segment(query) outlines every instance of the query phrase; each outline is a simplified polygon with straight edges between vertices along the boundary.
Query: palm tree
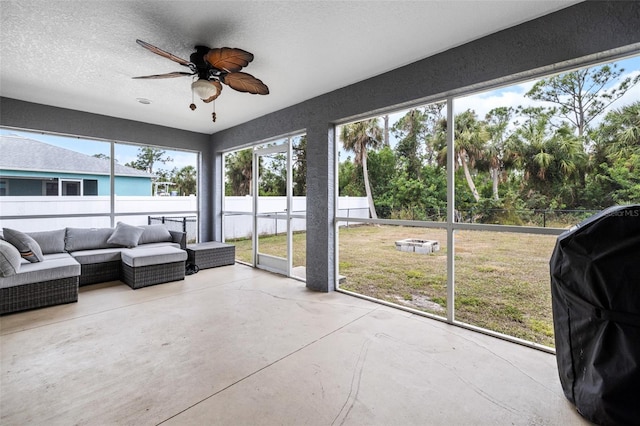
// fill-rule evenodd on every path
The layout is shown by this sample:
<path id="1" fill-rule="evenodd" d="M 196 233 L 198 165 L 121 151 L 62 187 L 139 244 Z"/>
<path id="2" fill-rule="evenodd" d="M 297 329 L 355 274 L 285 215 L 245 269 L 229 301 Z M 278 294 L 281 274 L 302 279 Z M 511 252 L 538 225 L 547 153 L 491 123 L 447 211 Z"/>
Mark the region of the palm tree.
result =
<path id="1" fill-rule="evenodd" d="M 240 196 L 249 195 L 251 194 L 252 182 L 252 171 L 253 151 L 250 147 L 233 153 L 226 156 L 226 170 L 227 184 L 226 195 Z"/>
<path id="2" fill-rule="evenodd" d="M 504 166 L 503 157 L 505 153 L 505 143 L 508 138 L 507 129 L 513 113 L 512 107 L 499 107 L 493 109 L 487 113 L 485 119 L 487 123 L 487 129 L 490 138 L 486 147 L 484 155 L 488 159 L 492 184 L 493 199 L 499 200 L 498 188 L 501 170 Z"/>
<path id="3" fill-rule="evenodd" d="M 398 139 L 395 149 L 397 154 L 404 164 L 405 170 L 409 178 L 414 179 L 420 179 L 420 175 L 423 164 L 421 153 L 423 143 L 427 134 L 427 116 L 424 110 L 416 108 L 410 110 L 393 125 L 394 136 Z"/>
<path id="4" fill-rule="evenodd" d="M 377 214 L 376 212 L 369 180 L 367 164 L 367 149 L 378 149 L 383 142 L 383 137 L 382 130 L 378 124 L 378 118 L 371 119 L 349 124 L 342 126 L 340 134 L 344 149 L 354 152 L 355 156 L 354 161 L 357 164 L 362 166 L 365 190 L 370 210 L 371 217 L 377 220 Z"/>
<path id="5" fill-rule="evenodd" d="M 552 124 L 550 112 L 539 108 L 524 108 L 519 112 L 527 118 L 515 132 L 509 143 L 509 147 L 513 152 L 517 152 L 518 163 L 524 171 L 524 177 L 528 187 L 547 197 L 547 202 L 555 201 L 558 206 L 568 203 L 573 203 L 579 190 L 584 187 L 584 172 L 586 165 L 586 154 L 580 137 L 574 133 L 572 126 L 565 122 L 559 126 Z"/>
<path id="6" fill-rule="evenodd" d="M 173 177 L 170 179 L 175 182 L 177 190 L 179 194 L 184 196 L 192 194 L 196 194 L 197 184 L 196 180 L 197 176 L 196 170 L 191 164 L 180 169 L 175 168 L 172 172 Z"/>
<path id="7" fill-rule="evenodd" d="M 545 181 L 546 177 L 546 172 L 554 158 L 549 151 L 547 142 L 551 137 L 550 124 L 550 113 L 539 107 L 531 107 L 519 109 L 518 114 L 524 116 L 525 120 L 516 131 L 509 145 L 518 165 L 524 169 L 524 179 L 528 180 L 537 178 L 541 181 Z"/>
<path id="8" fill-rule="evenodd" d="M 486 143 L 489 139 L 489 133 L 483 124 L 477 120 L 474 110 L 467 110 L 454 116 L 454 147 L 455 165 L 456 171 L 462 165 L 467 184 L 476 202 L 480 200 L 480 196 L 472 177 L 470 167 L 474 167 L 477 160 L 483 157 Z M 444 166 L 447 164 L 447 141 L 446 134 L 448 124 L 446 118 L 440 118 L 434 126 L 434 134 L 431 142 L 434 152 L 437 152 L 437 161 L 439 165 Z"/>
<path id="9" fill-rule="evenodd" d="M 474 167 L 475 160 L 481 157 L 483 152 L 484 146 L 489 136 L 483 126 L 479 123 L 473 110 L 467 110 L 455 116 L 454 123 L 454 147 L 457 165 L 462 165 L 466 180 L 469 187 L 475 200 L 479 201 L 480 197 L 470 172 L 470 167 Z"/>
<path id="10" fill-rule="evenodd" d="M 605 150 L 608 156 L 613 160 L 630 158 L 632 154 L 640 155 L 640 100 L 614 111 L 612 111 L 606 115 L 605 122 L 601 127 L 600 135 L 606 146 Z"/>

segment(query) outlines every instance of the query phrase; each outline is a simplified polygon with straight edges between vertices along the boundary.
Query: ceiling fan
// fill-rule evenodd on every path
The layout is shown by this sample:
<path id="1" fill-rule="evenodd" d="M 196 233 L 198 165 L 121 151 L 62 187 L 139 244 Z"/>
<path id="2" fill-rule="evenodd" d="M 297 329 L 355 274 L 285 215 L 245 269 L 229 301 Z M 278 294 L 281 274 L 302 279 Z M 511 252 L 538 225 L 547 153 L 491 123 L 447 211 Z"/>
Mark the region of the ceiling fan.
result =
<path id="1" fill-rule="evenodd" d="M 197 76 L 191 85 L 193 93 L 199 97 L 206 103 L 214 101 L 220 94 L 222 90 L 222 83 L 238 91 L 247 93 L 265 95 L 269 94 L 269 89 L 262 81 L 247 73 L 239 71 L 248 65 L 254 58 L 253 54 L 241 49 L 224 47 L 220 48 L 211 48 L 204 46 L 195 46 L 195 52 L 191 54 L 189 61 L 183 59 L 141 40 L 137 39 L 136 42 L 141 46 L 156 54 L 162 56 L 188 68 L 189 72 L 180 71 L 163 74 L 132 77 L 136 79 L 159 79 L 189 76 Z M 197 109 L 193 101 L 189 107 L 193 110 Z M 212 115 L 214 123 L 216 120 L 215 110 Z"/>

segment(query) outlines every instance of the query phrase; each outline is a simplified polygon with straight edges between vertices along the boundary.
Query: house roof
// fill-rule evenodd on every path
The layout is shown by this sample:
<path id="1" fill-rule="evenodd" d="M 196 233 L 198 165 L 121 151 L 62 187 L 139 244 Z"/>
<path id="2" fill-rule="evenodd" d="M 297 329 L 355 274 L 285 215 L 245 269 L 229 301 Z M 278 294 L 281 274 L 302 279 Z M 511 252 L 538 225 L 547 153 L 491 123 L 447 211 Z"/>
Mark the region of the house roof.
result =
<path id="1" fill-rule="evenodd" d="M 51 172 L 78 173 L 96 175 L 110 175 L 110 160 L 87 155 L 74 151 L 20 136 L 10 135 L 0 135 L 0 169 L 11 170 Z M 115 175 L 120 176 L 142 177 L 151 178 L 155 175 L 136 169 L 115 163 Z"/>

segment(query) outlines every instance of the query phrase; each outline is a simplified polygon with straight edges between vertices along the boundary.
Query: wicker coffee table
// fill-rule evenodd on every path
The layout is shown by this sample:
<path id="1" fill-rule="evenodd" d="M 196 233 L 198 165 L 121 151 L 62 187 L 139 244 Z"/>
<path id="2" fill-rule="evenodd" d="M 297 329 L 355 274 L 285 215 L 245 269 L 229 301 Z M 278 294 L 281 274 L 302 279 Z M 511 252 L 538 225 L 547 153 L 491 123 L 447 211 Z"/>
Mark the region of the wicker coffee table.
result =
<path id="1" fill-rule="evenodd" d="M 211 268 L 228 265 L 233 265 L 235 262 L 235 246 L 218 242 L 203 242 L 205 243 L 192 244 L 188 244 L 186 249 L 188 256 L 187 263 L 191 263 L 197 265 L 199 269 Z"/>

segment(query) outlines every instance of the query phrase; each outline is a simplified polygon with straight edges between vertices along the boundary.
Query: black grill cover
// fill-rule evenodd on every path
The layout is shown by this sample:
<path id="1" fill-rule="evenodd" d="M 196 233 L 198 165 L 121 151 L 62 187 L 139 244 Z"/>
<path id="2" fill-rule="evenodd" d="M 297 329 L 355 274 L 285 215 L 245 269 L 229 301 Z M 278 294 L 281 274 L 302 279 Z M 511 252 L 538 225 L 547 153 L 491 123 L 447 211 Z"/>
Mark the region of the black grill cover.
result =
<path id="1" fill-rule="evenodd" d="M 561 384 L 565 395 L 576 407 L 582 416 L 594 423 L 602 425 L 640 425 L 640 205 L 612 207 L 586 220 L 558 237 L 550 262 L 552 301 L 557 362 Z"/>

